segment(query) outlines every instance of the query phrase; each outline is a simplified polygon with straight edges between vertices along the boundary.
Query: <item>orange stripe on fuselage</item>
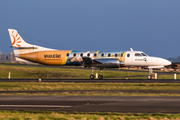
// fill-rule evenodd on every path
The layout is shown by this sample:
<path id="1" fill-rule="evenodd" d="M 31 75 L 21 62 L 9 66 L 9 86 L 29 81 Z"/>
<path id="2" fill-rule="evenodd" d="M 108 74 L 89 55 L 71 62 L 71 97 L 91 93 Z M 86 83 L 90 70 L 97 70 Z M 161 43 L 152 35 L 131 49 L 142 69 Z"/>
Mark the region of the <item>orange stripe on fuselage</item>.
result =
<path id="1" fill-rule="evenodd" d="M 93 58 L 96 59 L 97 59 L 100 51 L 97 51 L 96 53 L 96 57 Z"/>
<path id="2" fill-rule="evenodd" d="M 125 63 L 126 51 L 123 55 L 123 62 Z"/>
<path id="3" fill-rule="evenodd" d="M 68 52 L 69 53 L 72 51 L 41 51 L 39 52 L 35 52 L 23 54 L 20 55 L 20 58 L 31 61 L 43 64 L 50 65 L 65 65 L 67 61 L 67 58 L 69 57 L 66 56 Z"/>

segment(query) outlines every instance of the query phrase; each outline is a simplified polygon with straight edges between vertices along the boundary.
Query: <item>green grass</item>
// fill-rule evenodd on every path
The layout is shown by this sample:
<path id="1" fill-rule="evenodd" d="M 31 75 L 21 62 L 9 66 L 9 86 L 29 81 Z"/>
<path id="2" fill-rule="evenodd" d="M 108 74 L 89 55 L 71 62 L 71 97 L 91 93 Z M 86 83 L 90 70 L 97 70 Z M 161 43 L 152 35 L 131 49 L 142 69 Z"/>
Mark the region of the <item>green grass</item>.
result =
<path id="1" fill-rule="evenodd" d="M 39 79 L 39 78 L 44 79 L 89 79 L 90 73 L 91 75 L 91 70 L 89 69 L 73 69 L 68 67 L 58 68 L 53 68 L 34 66 L 25 66 L 11 65 L 13 66 L 7 65 L 0 65 L 0 78 L 8 78 L 9 72 L 11 73 L 11 78 L 26 78 L 30 79 L 34 78 Z M 147 79 L 148 72 L 147 70 L 147 73 L 145 72 L 122 71 L 118 70 L 120 71 L 103 71 L 103 73 L 104 79 L 108 78 L 121 79 Z M 171 75 L 158 75 L 158 79 L 163 79 L 161 78 L 168 79 L 173 79 L 173 74 Z M 99 70 L 94 70 L 94 74 L 98 73 L 99 75 Z M 179 78 L 180 80 L 180 76 L 178 74 L 177 76 L 177 80 Z"/>
<path id="2" fill-rule="evenodd" d="M 27 78 L 32 79 L 30 78 L 35 78 L 40 79 L 38 78 L 45 79 L 89 79 L 90 73 L 91 75 L 91 70 L 89 69 L 69 69 L 68 67 L 62 68 L 56 68 L 40 67 L 18 66 L 0 65 L 0 78 L 8 78 L 9 72 L 11 73 L 11 78 Z M 103 71 L 104 78 L 111 78 L 125 76 L 143 75 L 147 75 L 149 73 L 137 72 L 139 73 L 133 72 L 128 72 L 130 73 L 119 71 Z M 99 71 L 97 70 L 95 70 L 94 73 L 99 73 Z M 144 79 L 147 77 L 140 77 L 140 79 Z M 131 79 L 133 79 L 132 77 Z"/>
<path id="3" fill-rule="evenodd" d="M 180 90 L 180 83 L 60 83 L 48 82 L 50 83 L 44 82 L 0 82 L 0 91 L 39 91 L 60 90 L 98 90 L 150 90 Z M 17 78 L 15 79 L 22 78 L 34 78 L 38 80 L 39 78 L 44 79 L 77 79 L 81 78 L 85 79 L 89 79 L 89 76 L 91 73 L 90 69 L 84 70 L 86 69 L 68 69 L 68 67 L 62 68 L 54 68 L 40 67 L 32 66 L 34 67 L 26 66 L 18 66 L 0 65 L 0 78 L 7 78 L 10 71 L 11 73 L 11 78 Z M 70 93 L 66 92 L 64 93 L 51 93 L 51 95 L 152 95 L 158 95 L 179 96 L 179 94 L 153 94 L 125 93 L 120 92 L 116 93 L 110 93 L 106 92 L 106 93 L 95 92 L 77 93 Z M 138 72 L 132 72 L 112 71 L 103 71 L 104 77 L 105 78 L 116 78 L 124 76 L 125 79 L 128 75 L 130 76 L 139 75 L 145 75 L 148 73 Z M 165 75 L 163 76 L 167 78 L 172 76 L 174 75 Z M 132 79 L 137 78 L 137 77 L 130 77 L 127 79 Z M 30 93 L 21 93 L 22 95 L 26 95 Z M 140 79 L 147 78 L 145 77 L 138 77 Z M 95 69 L 95 73 L 98 72 Z M 38 92 L 37 95 L 41 95 Z M 161 75 L 157 78 L 162 77 Z M 19 93 L 16 94 L 19 95 Z"/>
<path id="4" fill-rule="evenodd" d="M 180 94 L 176 93 L 172 94 L 158 93 L 157 94 L 153 93 L 147 93 L 149 92 L 143 93 L 136 93 L 138 92 L 130 93 L 124 93 L 120 91 L 116 92 L 107 92 L 109 91 L 104 92 L 98 91 L 101 90 L 180 90 L 180 83 L 58 83 L 54 82 L 50 83 L 44 82 L 0 82 L 0 91 L 47 91 L 66 90 L 72 90 L 70 91 L 77 90 L 96 90 L 96 91 L 76 92 L 64 92 L 38 93 L 1 93 L 1 95 L 12 95 L 10 94 L 17 95 L 123 95 L 130 96 L 134 95 L 139 96 L 180 96 Z"/>
<path id="5" fill-rule="evenodd" d="M 51 68 L 44 68 L 36 67 L 20 66 L 7 66 L 1 65 L 0 68 L 1 73 L 0 74 L 0 78 L 8 78 L 9 71 L 11 74 L 11 78 L 30 78 L 28 79 L 35 78 L 48 78 L 46 79 L 51 78 L 51 79 L 60 78 L 67 78 L 65 79 L 73 78 L 77 78 L 81 76 L 83 77 L 81 78 L 83 78 L 87 77 L 83 74 L 83 70 L 82 72 L 76 72 L 75 70 L 71 69 L 67 69 Z"/>
<path id="6" fill-rule="evenodd" d="M 27 90 L 31 91 L 35 91 L 54 90 L 180 90 L 180 83 L 63 83 L 49 82 L 51 83 L 43 82 L 0 82 L 0 91 L 27 91 Z"/>
<path id="7" fill-rule="evenodd" d="M 0 120 L 20 120 L 24 119 L 31 120 L 43 119 L 49 120 L 47 119 L 56 120 L 94 120 L 132 120 L 142 120 L 147 119 L 154 120 L 158 120 L 167 119 L 165 120 L 174 119 L 180 119 L 180 114 L 175 114 L 157 113 L 120 113 L 102 112 L 72 112 L 74 113 L 62 112 L 44 111 L 0 111 Z"/>

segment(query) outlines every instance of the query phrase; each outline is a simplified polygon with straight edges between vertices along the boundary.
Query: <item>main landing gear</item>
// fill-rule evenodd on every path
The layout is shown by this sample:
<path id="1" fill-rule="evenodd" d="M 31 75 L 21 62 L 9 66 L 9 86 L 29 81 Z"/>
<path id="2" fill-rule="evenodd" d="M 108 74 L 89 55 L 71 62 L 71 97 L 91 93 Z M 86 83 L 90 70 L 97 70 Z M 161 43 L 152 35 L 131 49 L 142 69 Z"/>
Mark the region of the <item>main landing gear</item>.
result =
<path id="1" fill-rule="evenodd" d="M 149 75 L 147 76 L 148 80 L 152 79 L 152 75 L 151 74 L 153 73 L 153 69 L 151 68 L 149 68 Z"/>
<path id="2" fill-rule="evenodd" d="M 93 74 L 94 68 L 92 66 L 91 71 L 90 79 L 94 79 L 95 76 Z"/>
<path id="3" fill-rule="evenodd" d="M 90 79 L 94 79 L 95 77 L 93 74 L 94 68 L 92 66 L 91 71 Z M 102 70 L 104 68 L 100 68 L 100 73 L 98 77 L 99 79 L 103 79 Z"/>

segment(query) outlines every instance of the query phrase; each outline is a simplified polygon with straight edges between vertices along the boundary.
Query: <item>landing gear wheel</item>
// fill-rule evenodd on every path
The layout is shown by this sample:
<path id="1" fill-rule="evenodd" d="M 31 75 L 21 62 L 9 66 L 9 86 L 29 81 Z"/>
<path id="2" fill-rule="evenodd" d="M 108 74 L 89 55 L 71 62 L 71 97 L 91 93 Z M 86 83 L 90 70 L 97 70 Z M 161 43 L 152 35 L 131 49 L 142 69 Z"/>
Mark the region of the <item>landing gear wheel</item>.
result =
<path id="1" fill-rule="evenodd" d="M 150 75 L 147 76 L 148 80 L 149 80 L 153 77 Z"/>
<path id="2" fill-rule="evenodd" d="M 103 76 L 101 75 L 98 76 L 99 79 L 103 79 Z"/>
<path id="3" fill-rule="evenodd" d="M 95 76 L 94 75 L 90 75 L 90 79 L 94 79 Z"/>

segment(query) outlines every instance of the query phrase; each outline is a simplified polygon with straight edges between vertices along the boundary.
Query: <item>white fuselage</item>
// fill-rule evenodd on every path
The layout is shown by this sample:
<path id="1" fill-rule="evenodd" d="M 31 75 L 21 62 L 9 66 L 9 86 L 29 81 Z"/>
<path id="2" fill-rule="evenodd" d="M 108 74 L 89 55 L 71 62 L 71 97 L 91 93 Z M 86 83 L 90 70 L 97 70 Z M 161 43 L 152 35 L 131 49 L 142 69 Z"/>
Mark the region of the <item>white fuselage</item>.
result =
<path id="1" fill-rule="evenodd" d="M 171 62 L 167 60 L 162 58 L 156 57 L 147 56 L 147 55 L 140 51 L 127 51 L 125 55 L 125 60 L 124 62 L 125 66 L 147 66 L 149 68 L 161 68 L 165 66 L 167 66 L 171 64 Z"/>

